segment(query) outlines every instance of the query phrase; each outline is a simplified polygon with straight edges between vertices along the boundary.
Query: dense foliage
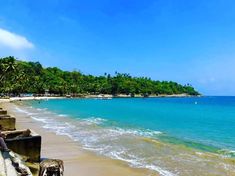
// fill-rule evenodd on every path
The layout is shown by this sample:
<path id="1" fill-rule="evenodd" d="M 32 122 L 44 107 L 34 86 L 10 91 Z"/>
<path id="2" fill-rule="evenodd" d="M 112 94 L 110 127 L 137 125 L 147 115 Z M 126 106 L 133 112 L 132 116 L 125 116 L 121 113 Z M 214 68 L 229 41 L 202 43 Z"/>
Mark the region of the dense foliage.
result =
<path id="1" fill-rule="evenodd" d="M 194 90 L 193 86 L 187 85 L 183 86 L 179 84 L 174 82 L 162 81 L 154 81 L 149 78 L 143 77 L 132 77 L 128 74 L 123 74 L 117 73 L 113 76 L 105 73 L 104 76 L 99 76 L 85 75 L 80 72 L 76 71 L 69 72 L 67 71 L 63 71 L 58 68 L 54 67 L 43 68 L 39 62 L 28 62 L 16 60 L 14 57 L 10 56 L 11 57 L 0 58 L 0 93 L 5 94 L 11 94 L 18 95 L 21 93 L 30 93 L 43 94 L 47 89 L 50 93 L 63 95 L 66 94 L 71 94 L 75 95 L 82 94 L 110 94 L 114 95 L 121 94 L 133 95 L 133 96 L 137 94 L 142 95 L 154 95 L 165 94 L 169 95 L 174 94 L 181 94 L 198 95 L 198 92 Z"/>

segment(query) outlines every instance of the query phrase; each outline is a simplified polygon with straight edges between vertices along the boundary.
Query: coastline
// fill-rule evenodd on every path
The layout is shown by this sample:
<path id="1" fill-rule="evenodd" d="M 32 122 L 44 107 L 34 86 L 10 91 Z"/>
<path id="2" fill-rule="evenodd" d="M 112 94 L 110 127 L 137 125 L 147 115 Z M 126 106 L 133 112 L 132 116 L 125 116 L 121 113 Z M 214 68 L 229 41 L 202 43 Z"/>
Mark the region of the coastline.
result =
<path id="1" fill-rule="evenodd" d="M 83 95 L 74 97 L 70 96 L 36 96 L 16 97 L 4 98 L 0 98 L 0 103 L 7 102 L 19 101 L 30 100 L 43 100 L 56 99 L 73 98 L 98 98 L 103 99 L 120 98 L 180 98 L 197 97 L 202 97 L 202 95 L 196 95 L 180 94 L 176 94 L 168 95 L 164 94 L 156 95 L 150 95 L 146 97 L 145 97 L 141 95 L 136 95 L 133 97 L 130 95 L 120 94 L 113 96 L 115 95 L 107 94 L 102 94 L 96 95 L 90 94 L 88 95 Z"/>
<path id="2" fill-rule="evenodd" d="M 33 96 L 31 97 L 16 97 L 4 98 L 0 98 L 0 103 L 9 102 L 17 101 L 30 100 L 40 100 L 55 99 L 62 99 L 67 97 L 61 97 L 63 96 L 59 97 L 54 97 L 46 96 L 38 97 L 40 96 L 33 97 Z"/>
<path id="3" fill-rule="evenodd" d="M 126 163 L 122 161 L 112 159 L 97 155 L 95 153 L 84 150 L 78 143 L 73 141 L 73 140 L 66 136 L 58 135 L 52 132 L 48 132 L 46 129 L 42 128 L 40 122 L 34 120 L 28 116 L 23 113 L 14 111 L 15 104 L 6 101 L 1 103 L 0 106 L 7 110 L 11 114 L 16 117 L 16 129 L 25 129 L 29 128 L 36 132 L 42 136 L 42 144 L 41 157 L 43 158 L 47 157 L 48 158 L 56 158 L 64 160 L 65 171 L 65 175 L 73 176 L 80 175 L 104 176 L 113 175 L 111 176 L 120 175 L 143 176 L 149 175 L 153 176 L 158 175 L 157 173 L 146 169 L 132 168 Z M 63 98 L 61 97 L 52 97 L 55 98 Z M 46 97 L 40 97 L 45 98 Z"/>
<path id="4" fill-rule="evenodd" d="M 153 95 L 144 96 L 139 94 L 134 95 L 134 96 L 123 94 L 114 95 L 108 94 L 102 94 L 98 95 L 86 95 L 80 98 L 178 98 L 176 97 L 180 98 L 183 97 L 181 98 L 188 97 L 199 97 L 202 95 L 196 95 L 198 96 L 194 95 L 196 96 L 185 94 L 173 94 L 169 95 L 165 94 Z"/>

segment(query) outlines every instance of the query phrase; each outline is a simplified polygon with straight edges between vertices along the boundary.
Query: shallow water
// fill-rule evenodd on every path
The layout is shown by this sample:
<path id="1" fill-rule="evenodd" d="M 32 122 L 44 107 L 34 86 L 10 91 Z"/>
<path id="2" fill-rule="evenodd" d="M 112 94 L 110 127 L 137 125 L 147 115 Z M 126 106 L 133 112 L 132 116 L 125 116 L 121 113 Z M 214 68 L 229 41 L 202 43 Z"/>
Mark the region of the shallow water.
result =
<path id="1" fill-rule="evenodd" d="M 24 102 L 24 106 L 18 106 L 15 111 L 22 111 L 34 119 L 43 122 L 43 127 L 56 133 L 66 135 L 78 142 L 86 149 L 91 150 L 99 154 L 128 162 L 131 166 L 151 169 L 163 175 L 235 175 L 235 103 L 235 97 L 203 97 L 199 98 L 138 98 L 105 100 L 95 99 L 70 99 L 39 101 L 30 101 Z"/>

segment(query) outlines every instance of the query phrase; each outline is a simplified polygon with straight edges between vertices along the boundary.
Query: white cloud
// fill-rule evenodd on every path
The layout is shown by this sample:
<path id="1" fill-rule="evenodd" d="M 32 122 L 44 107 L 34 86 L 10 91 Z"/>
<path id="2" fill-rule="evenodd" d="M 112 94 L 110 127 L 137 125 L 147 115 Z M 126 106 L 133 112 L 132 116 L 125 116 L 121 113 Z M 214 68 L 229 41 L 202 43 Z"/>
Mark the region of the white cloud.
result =
<path id="1" fill-rule="evenodd" d="M 0 47 L 6 47 L 10 49 L 17 50 L 26 49 L 30 49 L 34 48 L 34 45 L 23 36 L 21 36 L 17 34 L 10 32 L 1 28 L 0 29 Z"/>

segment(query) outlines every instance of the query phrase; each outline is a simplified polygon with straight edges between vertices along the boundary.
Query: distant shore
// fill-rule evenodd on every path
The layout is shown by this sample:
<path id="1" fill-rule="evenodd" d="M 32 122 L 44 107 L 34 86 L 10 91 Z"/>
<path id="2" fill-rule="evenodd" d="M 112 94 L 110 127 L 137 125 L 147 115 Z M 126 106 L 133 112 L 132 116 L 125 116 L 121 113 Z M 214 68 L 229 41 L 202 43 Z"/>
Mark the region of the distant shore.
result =
<path id="1" fill-rule="evenodd" d="M 70 95 L 64 96 L 30 96 L 14 97 L 4 98 L 0 98 L 0 102 L 9 102 L 14 101 L 31 100 L 43 100 L 56 99 L 73 98 L 98 98 L 103 99 L 120 98 L 165 98 L 173 98 L 194 97 L 199 97 L 202 95 L 198 96 L 194 96 L 186 94 L 179 94 L 165 95 L 167 94 L 153 95 L 146 96 L 140 95 L 136 95 L 134 96 L 122 94 L 114 95 L 108 94 L 104 94 L 94 95 L 90 94 L 88 95 L 83 95 L 75 96 L 75 97 Z"/>
<path id="2" fill-rule="evenodd" d="M 62 99 L 67 97 L 61 97 L 63 96 L 59 97 L 53 97 L 47 96 L 37 97 L 31 96 L 33 97 L 29 96 L 31 97 L 16 97 L 4 98 L 0 98 L 0 102 L 10 102 L 14 101 L 29 100 L 41 100 L 56 99 Z"/>
<path id="3" fill-rule="evenodd" d="M 169 95 L 165 94 L 153 95 L 149 95 L 145 96 L 143 95 L 137 94 L 133 96 L 132 95 L 120 94 L 116 95 L 106 94 L 101 94 L 99 95 L 85 95 L 84 98 L 150 98 L 165 97 L 193 97 L 192 95 L 184 94 L 173 94 Z"/>

